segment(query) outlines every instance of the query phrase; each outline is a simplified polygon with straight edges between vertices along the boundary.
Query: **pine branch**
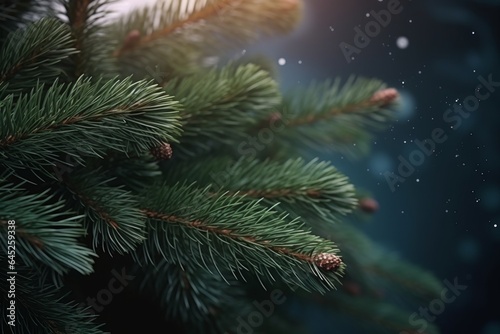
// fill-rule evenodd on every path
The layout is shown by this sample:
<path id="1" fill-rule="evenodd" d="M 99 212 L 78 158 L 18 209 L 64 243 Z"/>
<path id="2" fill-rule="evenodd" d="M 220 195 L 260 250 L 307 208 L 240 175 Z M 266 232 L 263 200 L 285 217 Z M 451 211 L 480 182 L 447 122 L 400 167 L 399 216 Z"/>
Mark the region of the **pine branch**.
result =
<path id="1" fill-rule="evenodd" d="M 284 109 L 288 110 L 285 130 L 279 134 L 282 139 L 282 144 L 289 147 L 293 145 L 305 146 L 317 148 L 331 148 L 347 154 L 353 154 L 357 152 L 366 152 L 370 138 L 369 130 L 379 130 L 385 127 L 388 122 L 394 119 L 395 115 L 394 109 L 399 95 L 395 89 L 386 89 L 384 84 L 378 80 L 350 77 L 348 81 L 342 85 L 340 78 L 332 83 L 328 81 L 321 84 L 312 84 L 307 90 L 291 92 L 290 97 L 286 99 Z"/>
<path id="2" fill-rule="evenodd" d="M 63 184 L 66 189 L 65 198 L 73 197 L 68 201 L 73 208 L 84 216 L 83 226 L 92 237 L 94 252 L 100 246 L 102 250 L 110 254 L 116 253 L 123 254 L 136 249 L 145 239 L 145 218 L 139 209 L 139 205 L 134 196 L 120 187 L 114 187 L 109 184 L 111 180 L 107 180 L 98 175 L 100 171 L 84 172 L 80 171 L 77 176 L 72 175 L 64 180 Z"/>
<path id="3" fill-rule="evenodd" d="M 53 18 L 44 18 L 32 24 L 25 29 L 19 29 L 8 35 L 7 41 L 3 44 L 0 53 L 0 84 L 4 83 L 8 83 L 8 87 L 3 90 L 7 93 L 25 91 L 31 88 L 38 83 L 51 83 L 65 71 L 61 66 L 61 61 L 69 57 L 77 52 L 72 46 L 72 41 L 70 32 L 66 25 Z"/>
<path id="4" fill-rule="evenodd" d="M 10 278 L 4 270 L 0 273 L 0 290 L 3 308 L 1 308 L 0 315 L 4 320 L 0 326 L 2 333 L 10 333 L 14 328 L 16 333 L 45 334 L 105 334 L 100 329 L 101 326 L 92 322 L 96 317 L 82 310 L 73 303 L 65 301 L 66 297 L 61 294 L 59 290 L 51 286 L 41 286 L 37 285 L 37 278 L 31 273 L 31 268 L 18 266 L 15 281 L 16 290 L 14 299 L 9 299 L 15 301 L 15 327 L 9 325 L 7 322 L 9 320 L 7 306 L 11 302 L 6 298 L 9 294 L 9 288 L 10 282 L 6 279 Z M 3 264 L 6 258 L 0 252 L 0 259 Z"/>
<path id="5" fill-rule="evenodd" d="M 89 17 L 89 7 L 93 1 L 91 0 L 70 0 L 65 3 L 65 7 L 69 20 L 69 24 L 71 28 L 73 35 L 75 39 L 75 47 L 79 52 L 75 58 L 76 77 L 83 75 L 84 61 L 82 51 L 83 51 L 84 39 L 88 24 L 87 21 Z"/>
<path id="6" fill-rule="evenodd" d="M 181 140 L 181 144 L 176 151 L 187 153 L 192 150 L 191 146 L 199 146 L 211 142 L 227 144 L 232 144 L 236 140 L 242 140 L 245 136 L 245 130 L 257 123 L 258 119 L 269 113 L 272 109 L 277 107 L 281 101 L 280 93 L 276 83 L 267 73 L 261 70 L 256 66 L 250 64 L 242 66 L 229 65 L 221 70 L 214 69 L 204 73 L 177 80 L 170 81 L 165 87 L 166 92 L 174 96 L 183 104 L 184 109 L 181 113 L 183 124 L 183 136 Z"/>
<path id="7" fill-rule="evenodd" d="M 189 333 L 224 333 L 231 327 L 235 326 L 237 314 L 246 310 L 250 311 L 245 303 L 245 294 L 238 282 L 233 280 L 228 284 L 222 277 L 213 275 L 214 267 L 209 271 L 189 263 L 184 263 L 180 265 L 170 263 L 161 259 L 159 263 L 141 268 L 142 273 L 141 290 L 159 299 L 161 306 L 165 311 L 165 315 L 168 320 L 182 322 L 184 328 L 189 329 Z"/>
<path id="8" fill-rule="evenodd" d="M 203 58 L 208 56 L 219 55 L 221 51 L 231 49 L 254 41 L 263 35 L 268 35 L 289 31 L 297 23 L 302 4 L 301 0 L 279 0 L 275 1 L 257 0 L 190 0 L 186 1 L 161 1 L 155 6 L 149 7 L 121 19 L 119 23 L 110 27 L 109 41 L 124 41 L 116 46 L 113 56 L 117 58 L 124 68 L 144 69 L 149 67 L 153 68 L 157 65 L 169 67 L 161 70 L 173 73 L 191 73 L 203 63 Z"/>
<path id="9" fill-rule="evenodd" d="M 49 0 L 4 0 L 0 2 L 0 41 L 4 40 L 7 34 L 32 22 L 42 16 L 48 16 L 53 13 L 52 2 Z"/>
<path id="10" fill-rule="evenodd" d="M 359 231 L 350 225 L 342 224 L 321 224 L 321 221 L 311 225 L 315 227 L 314 232 L 333 241 L 337 244 L 342 246 L 345 262 L 349 264 L 349 268 L 348 275 L 352 277 L 368 295 L 372 293 L 377 287 L 384 284 L 391 289 L 398 289 L 410 294 L 413 298 L 427 302 L 439 297 L 443 289 L 442 284 L 431 274 L 417 267 L 399 259 L 396 255 L 384 250 L 379 246 L 375 244 Z M 309 222 L 314 219 L 308 219 Z"/>
<path id="11" fill-rule="evenodd" d="M 367 259 L 372 257 L 372 251 L 377 247 L 363 233 L 350 224 L 326 224 L 321 220 L 319 220 L 315 217 L 306 217 L 305 219 L 309 225 L 311 225 L 314 233 L 327 239 L 331 240 L 341 247 L 343 252 L 343 258 L 344 262 L 349 264 L 349 270 L 346 271 L 343 288 L 348 291 L 351 288 L 347 282 L 351 281 L 362 291 L 364 295 L 373 297 L 378 295 L 379 283 L 373 273 L 367 272 L 365 266 Z M 380 261 L 383 261 L 383 258 L 376 258 Z"/>
<path id="12" fill-rule="evenodd" d="M 82 216 L 76 215 L 72 212 L 64 212 L 64 202 L 48 194 L 48 189 L 35 195 L 30 195 L 11 185 L 2 185 L 1 189 L 0 210 L 0 238 L 2 253 L 7 254 L 7 241 L 12 239 L 8 223 L 11 219 L 15 221 L 15 242 L 16 258 L 31 268 L 39 268 L 43 265 L 48 266 L 60 275 L 66 273 L 69 269 L 73 269 L 83 274 L 88 274 L 92 272 L 93 257 L 95 254 L 89 249 L 78 243 L 78 238 L 83 237 L 84 231 L 80 223 Z"/>
<path id="13" fill-rule="evenodd" d="M 118 71 L 114 66 L 114 62 L 110 60 L 109 55 L 112 51 L 102 38 L 101 26 L 104 22 L 105 17 L 110 13 L 105 7 L 113 0 L 61 0 L 65 10 L 64 14 L 67 18 L 75 41 L 74 46 L 79 52 L 73 58 L 75 73 L 75 78 L 79 77 L 83 74 L 92 74 L 100 76 L 106 73 L 115 73 Z"/>
<path id="14" fill-rule="evenodd" d="M 259 201 L 245 201 L 239 196 L 222 195 L 214 198 L 208 194 L 209 189 L 198 189 L 193 186 L 181 186 L 156 185 L 144 194 L 143 212 L 149 219 L 149 236 L 142 251 L 144 258 L 153 259 L 155 254 L 161 254 L 168 261 L 179 263 L 188 260 L 206 268 L 209 262 L 219 268 L 225 268 L 244 278 L 243 272 L 247 271 L 273 281 L 275 276 L 291 286 L 298 286 L 308 290 L 312 289 L 322 292 L 334 288 L 333 284 L 343 272 L 344 265 L 336 254 L 338 251 L 333 243 L 310 234 L 298 220 L 288 220 L 285 214 L 279 214 L 272 209 L 260 205 Z M 181 256 L 179 249 L 183 250 Z"/>
<path id="15" fill-rule="evenodd" d="M 242 196 L 253 199 L 263 198 L 263 202 L 270 206 L 280 203 L 279 209 L 299 215 L 306 213 L 330 219 L 339 215 L 345 215 L 349 213 L 355 208 L 357 203 L 353 185 L 349 183 L 348 178 L 342 174 L 328 162 L 323 162 L 316 159 L 306 162 L 302 158 L 292 159 L 282 162 L 250 160 L 245 158 L 241 158 L 234 162 L 228 159 L 206 159 L 203 165 L 190 163 L 180 164 L 166 170 L 167 179 L 173 180 L 184 179 L 191 181 L 196 181 L 205 186 L 211 185 L 211 191 L 218 193 L 226 192 L 232 196 Z"/>
<path id="16" fill-rule="evenodd" d="M 178 118 L 179 105 L 158 86 L 151 85 L 145 81 L 133 82 L 129 79 L 92 83 L 87 79 L 80 79 L 70 86 L 56 83 L 47 89 L 39 85 L 29 94 L 25 94 L 16 99 L 12 96 L 6 96 L 0 104 L 3 116 L 0 120 L 0 164 L 12 169 L 29 167 L 33 171 L 43 171 L 57 163 L 66 163 L 60 158 L 61 153 L 68 154 L 78 166 L 84 164 L 84 157 L 96 157 L 101 158 L 110 151 L 139 155 L 164 142 L 175 142 L 180 132 Z"/>
<path id="17" fill-rule="evenodd" d="M 32 6 L 32 0 L 16 1 L 4 1 L 0 5 L 0 37 L 4 33 L 16 28 L 16 24 L 19 19 L 22 15 L 30 10 Z"/>

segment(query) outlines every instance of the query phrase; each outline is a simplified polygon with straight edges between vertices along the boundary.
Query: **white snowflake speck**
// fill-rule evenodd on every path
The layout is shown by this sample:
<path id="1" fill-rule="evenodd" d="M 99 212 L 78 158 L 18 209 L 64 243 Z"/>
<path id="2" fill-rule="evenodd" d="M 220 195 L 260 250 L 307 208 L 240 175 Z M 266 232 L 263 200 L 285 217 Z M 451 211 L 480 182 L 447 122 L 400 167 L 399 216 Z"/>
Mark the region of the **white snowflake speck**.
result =
<path id="1" fill-rule="evenodd" d="M 397 47 L 401 49 L 406 49 L 409 45 L 409 41 L 407 37 L 401 36 L 397 38 L 396 43 Z"/>

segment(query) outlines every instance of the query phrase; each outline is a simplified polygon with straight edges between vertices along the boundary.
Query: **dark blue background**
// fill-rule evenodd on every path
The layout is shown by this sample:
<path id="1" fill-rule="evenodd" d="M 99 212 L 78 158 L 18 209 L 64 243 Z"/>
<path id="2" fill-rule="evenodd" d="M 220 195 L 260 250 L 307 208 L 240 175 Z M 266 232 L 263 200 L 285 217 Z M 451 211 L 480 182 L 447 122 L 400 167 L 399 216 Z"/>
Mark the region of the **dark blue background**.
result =
<path id="1" fill-rule="evenodd" d="M 351 62 L 347 62 L 339 46 L 341 42 L 353 43 L 355 26 L 363 27 L 372 19 L 365 14 L 387 8 L 387 0 L 375 1 L 309 0 L 306 5 L 306 15 L 302 25 L 293 35 L 269 41 L 252 50 L 264 52 L 277 62 L 280 57 L 286 59 L 286 64 L 279 67 L 279 79 L 285 88 L 337 76 L 346 78 L 352 74 L 380 78 L 402 93 L 404 104 L 399 120 L 388 130 L 377 135 L 370 155 L 357 160 L 352 160 L 337 154 L 323 154 L 322 158 L 330 160 L 350 177 L 355 184 L 371 191 L 382 207 L 365 229 L 370 236 L 389 250 L 397 251 L 402 257 L 432 272 L 441 280 L 457 278 L 468 285 L 466 291 L 435 320 L 444 333 L 500 334 L 500 235 L 499 124 L 500 88 L 480 104 L 479 108 L 455 130 L 442 119 L 446 110 L 473 93 L 479 84 L 478 75 L 500 82 L 500 30 L 494 23 L 500 19 L 500 1 L 415 1 L 401 0 L 402 10 Z M 382 174 L 386 171 L 396 171 L 399 155 L 407 158 L 416 147 L 414 141 L 427 139 L 436 127 L 445 129 L 448 139 L 404 182 L 393 193 Z M 357 333 L 358 329 L 339 329 L 335 319 L 320 313 L 310 320 L 317 325 L 317 333 Z M 397 48 L 396 41 L 401 35 L 408 38 L 409 46 L 404 49 Z"/>

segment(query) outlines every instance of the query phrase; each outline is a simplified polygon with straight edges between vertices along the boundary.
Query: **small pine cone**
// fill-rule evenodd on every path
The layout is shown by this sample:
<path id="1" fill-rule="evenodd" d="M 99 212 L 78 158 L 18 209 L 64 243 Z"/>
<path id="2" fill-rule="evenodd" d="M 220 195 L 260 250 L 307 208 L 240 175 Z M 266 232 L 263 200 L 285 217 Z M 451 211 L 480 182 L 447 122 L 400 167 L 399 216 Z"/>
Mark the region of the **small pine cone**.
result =
<path id="1" fill-rule="evenodd" d="M 173 153 L 171 146 L 167 143 L 164 143 L 159 146 L 155 147 L 150 150 L 151 154 L 158 160 L 167 160 L 171 158 Z"/>
<path id="2" fill-rule="evenodd" d="M 317 266 L 325 270 L 330 271 L 335 271 L 341 266 L 342 262 L 341 258 L 336 255 L 328 253 L 320 253 L 314 257 L 314 261 Z"/>
<path id="3" fill-rule="evenodd" d="M 371 103 L 376 104 L 382 106 L 386 106 L 395 101 L 399 96 L 399 94 L 397 90 L 393 88 L 387 88 L 374 93 L 371 98 L 370 101 Z"/>
<path id="4" fill-rule="evenodd" d="M 373 213 L 378 211 L 379 209 L 379 204 L 375 199 L 369 198 L 364 198 L 359 201 L 359 207 L 363 212 L 368 213 Z"/>

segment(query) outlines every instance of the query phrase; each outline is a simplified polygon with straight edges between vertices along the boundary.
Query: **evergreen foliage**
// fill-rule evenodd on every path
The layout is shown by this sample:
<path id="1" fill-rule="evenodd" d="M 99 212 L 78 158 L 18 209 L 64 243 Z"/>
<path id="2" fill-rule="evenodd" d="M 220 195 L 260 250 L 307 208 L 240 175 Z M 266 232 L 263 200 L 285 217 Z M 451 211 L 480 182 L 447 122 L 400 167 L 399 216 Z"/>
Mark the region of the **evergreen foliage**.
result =
<path id="1" fill-rule="evenodd" d="M 383 251 L 343 218 L 360 210 L 356 190 L 347 177 L 328 162 L 304 157 L 303 152 L 315 152 L 323 146 L 349 154 L 367 153 L 372 131 L 381 129 L 396 116 L 398 93 L 377 79 L 363 78 L 336 79 L 284 94 L 264 62 L 220 60 L 235 49 L 264 37 L 290 32 L 300 19 L 303 3 L 299 0 L 164 0 L 109 23 L 106 0 L 83 0 L 31 1 L 4 1 L 0 5 L 0 254 L 1 333 L 98 334 L 121 328 L 118 333 L 154 332 L 145 321 L 134 319 L 138 329 L 119 327 L 115 324 L 129 321 L 126 316 L 117 316 L 85 305 L 97 287 L 97 301 L 121 293 L 147 300 L 144 313 L 161 314 L 162 328 L 183 333 L 236 333 L 239 320 L 254 310 L 254 303 L 272 298 L 274 288 L 302 304 L 318 303 L 337 313 L 362 318 L 370 333 L 413 332 L 407 317 L 414 309 L 406 308 L 381 295 L 380 288 L 406 295 L 409 301 L 426 302 L 440 296 L 441 284 L 430 274 Z M 265 333 L 306 333 L 305 329 L 282 307 L 274 306 L 272 316 L 253 330 Z M 9 289 L 8 272 L 16 271 L 15 327 L 8 324 Z M 248 151 L 249 140 L 271 133 L 271 139 Z M 122 311 L 139 307 L 124 301 L 105 306 Z M 15 257 L 10 246 L 15 238 Z M 427 333 L 438 333 L 431 325 Z"/>

